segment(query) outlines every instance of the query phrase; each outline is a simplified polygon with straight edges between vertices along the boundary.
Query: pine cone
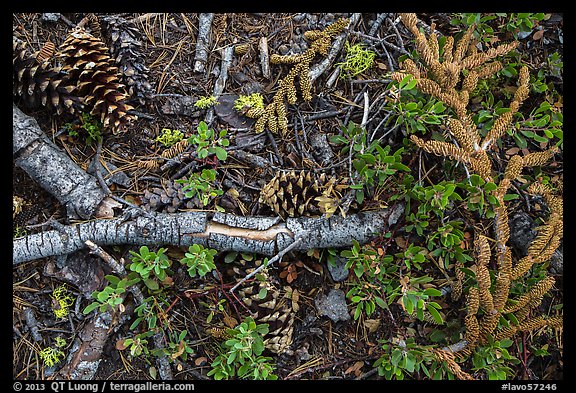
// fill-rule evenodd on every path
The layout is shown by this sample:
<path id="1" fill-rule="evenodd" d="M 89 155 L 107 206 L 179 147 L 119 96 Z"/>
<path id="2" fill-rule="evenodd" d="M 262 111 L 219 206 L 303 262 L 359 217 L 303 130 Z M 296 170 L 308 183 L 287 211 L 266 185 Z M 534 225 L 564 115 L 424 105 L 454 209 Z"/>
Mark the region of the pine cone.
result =
<path id="1" fill-rule="evenodd" d="M 333 177 L 328 179 L 325 174 L 317 176 L 308 171 L 301 171 L 297 174 L 294 171 L 290 172 L 283 172 L 276 176 L 268 183 L 261 190 L 259 202 L 268 205 L 278 214 L 284 218 L 289 217 L 293 217 L 306 215 L 311 216 L 319 216 L 325 212 L 324 204 L 320 203 L 322 198 L 333 198 L 336 202 L 340 197 L 339 192 L 347 186 L 343 184 L 337 184 L 337 180 Z"/>
<path id="2" fill-rule="evenodd" d="M 127 87 L 130 96 L 137 99 L 140 104 L 144 104 L 146 99 L 148 99 L 153 91 L 152 87 L 148 80 L 148 69 L 144 64 L 144 57 L 142 53 L 142 43 L 139 38 L 141 35 L 140 31 L 131 23 L 125 19 L 117 16 L 103 16 L 101 20 L 102 31 L 107 38 L 107 42 L 110 48 L 110 53 L 120 68 L 122 81 Z"/>
<path id="3" fill-rule="evenodd" d="M 63 43 L 59 54 L 64 64 L 62 69 L 70 74 L 71 78 L 77 82 L 78 94 L 82 98 L 87 109 L 93 115 L 98 116 L 105 127 L 110 127 L 115 132 L 121 129 L 126 123 L 135 117 L 127 113 L 132 107 L 124 102 L 128 96 L 118 78 L 118 69 L 108 54 L 108 49 L 103 42 L 83 30 L 78 30 L 70 34 Z"/>
<path id="4" fill-rule="evenodd" d="M 168 180 L 163 188 L 155 187 L 150 190 L 146 190 L 142 198 L 142 206 L 149 211 L 155 211 L 173 213 L 181 209 L 188 209 L 197 208 L 199 201 L 193 198 L 187 198 L 182 190 L 183 185 L 170 180 Z"/>
<path id="5" fill-rule="evenodd" d="M 53 68 L 50 64 L 50 59 L 39 62 L 38 58 L 42 59 L 45 54 L 41 51 L 38 53 L 30 53 L 25 42 L 13 36 L 13 95 L 16 97 L 21 97 L 27 106 L 34 107 L 38 105 L 47 106 L 55 109 L 58 114 L 66 113 L 72 113 L 82 108 L 82 104 L 76 94 L 76 89 L 74 84 L 70 80 L 68 75 L 59 68 Z"/>
<path id="6" fill-rule="evenodd" d="M 259 281 L 248 286 L 238 290 L 238 296 L 251 311 L 257 324 L 269 324 L 269 332 L 264 338 L 265 347 L 275 353 L 282 353 L 290 351 L 290 345 L 292 344 L 293 330 L 295 315 L 291 305 L 291 300 L 284 296 L 285 291 L 279 289 L 279 285 L 274 285 L 268 277 L 265 281 Z M 266 295 L 260 299 L 260 291 L 266 289 Z"/>

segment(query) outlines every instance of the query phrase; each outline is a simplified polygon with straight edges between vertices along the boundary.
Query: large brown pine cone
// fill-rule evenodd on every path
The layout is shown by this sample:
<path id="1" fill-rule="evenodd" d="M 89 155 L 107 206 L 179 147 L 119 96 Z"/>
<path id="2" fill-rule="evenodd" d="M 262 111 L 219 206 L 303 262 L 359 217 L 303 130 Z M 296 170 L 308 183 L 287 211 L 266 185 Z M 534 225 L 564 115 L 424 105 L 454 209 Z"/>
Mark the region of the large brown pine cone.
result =
<path id="1" fill-rule="evenodd" d="M 128 97 L 124 85 L 119 82 L 118 70 L 108 53 L 108 48 L 101 40 L 82 30 L 76 30 L 69 35 L 62 45 L 59 55 L 63 62 L 63 71 L 69 73 L 71 78 L 77 81 L 78 94 L 83 100 L 87 110 L 93 115 L 97 116 L 105 127 L 109 127 L 115 132 L 119 130 L 135 117 L 127 113 L 132 107 L 125 102 Z"/>
<path id="2" fill-rule="evenodd" d="M 28 107 L 34 107 L 40 105 L 50 107 L 56 110 L 57 114 L 68 113 L 72 113 L 82 108 L 82 104 L 76 93 L 75 83 L 70 80 L 69 76 L 59 68 L 55 68 L 51 66 L 50 59 L 45 57 L 43 52 L 37 53 L 33 53 L 27 48 L 27 43 L 13 36 L 13 96 L 21 98 Z"/>

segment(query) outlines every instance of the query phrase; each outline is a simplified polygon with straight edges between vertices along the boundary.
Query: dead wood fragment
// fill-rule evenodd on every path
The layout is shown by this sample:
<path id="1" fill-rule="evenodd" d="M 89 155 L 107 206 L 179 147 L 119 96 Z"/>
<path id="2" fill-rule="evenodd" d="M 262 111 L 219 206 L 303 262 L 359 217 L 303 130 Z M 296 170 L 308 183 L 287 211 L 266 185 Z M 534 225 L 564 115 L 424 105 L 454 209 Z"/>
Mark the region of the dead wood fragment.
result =
<path id="1" fill-rule="evenodd" d="M 32 337 L 36 342 L 40 342 L 43 340 L 42 336 L 39 332 L 38 326 L 38 322 L 35 316 L 32 308 L 28 307 L 26 307 L 23 312 L 23 313 L 26 323 L 30 330 Z"/>
<path id="2" fill-rule="evenodd" d="M 258 45 L 260 57 L 260 64 L 262 72 L 263 78 L 270 79 L 271 74 L 270 70 L 269 57 L 269 53 L 267 39 L 264 35 L 260 40 Z"/>
<path id="3" fill-rule="evenodd" d="M 194 72 L 200 73 L 204 72 L 207 61 L 208 55 L 208 49 L 210 38 L 211 28 L 214 15 L 213 13 L 201 13 L 199 16 L 199 28 L 196 46 L 196 51 L 194 61 Z"/>

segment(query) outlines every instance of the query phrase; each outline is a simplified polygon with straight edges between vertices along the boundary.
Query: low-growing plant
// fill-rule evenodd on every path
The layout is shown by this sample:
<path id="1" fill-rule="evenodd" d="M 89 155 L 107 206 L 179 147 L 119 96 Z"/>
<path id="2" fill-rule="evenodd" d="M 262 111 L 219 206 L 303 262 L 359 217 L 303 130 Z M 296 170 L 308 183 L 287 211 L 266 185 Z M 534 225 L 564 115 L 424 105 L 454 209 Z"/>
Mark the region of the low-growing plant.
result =
<path id="1" fill-rule="evenodd" d="M 382 186 L 388 178 L 400 171 L 409 171 L 409 168 L 401 162 L 402 160 L 403 146 L 391 154 L 391 146 L 387 144 L 384 148 L 380 146 L 380 141 L 376 140 L 369 144 L 366 130 L 358 126 L 354 122 L 350 122 L 347 127 L 342 126 L 342 134 L 331 136 L 331 143 L 344 144 L 342 151 L 344 153 L 353 154 L 352 165 L 356 172 L 351 188 L 356 190 L 356 200 L 358 204 L 362 204 L 366 195 L 373 197 L 376 186 Z"/>
<path id="2" fill-rule="evenodd" d="M 161 134 L 154 140 L 160 143 L 165 147 L 169 147 L 182 140 L 184 136 L 182 132 L 178 130 L 174 130 L 166 128 L 163 128 Z"/>
<path id="3" fill-rule="evenodd" d="M 402 288 L 400 302 L 406 313 L 422 321 L 426 321 L 437 324 L 443 324 L 444 320 L 439 311 L 442 307 L 437 302 L 432 301 L 431 297 L 437 297 L 442 295 L 441 291 L 435 288 L 423 286 L 433 281 L 433 278 L 428 276 L 412 277 L 405 275 L 400 281 Z"/>
<path id="4" fill-rule="evenodd" d="M 427 215 L 431 213 L 442 221 L 444 217 L 446 210 L 454 208 L 456 202 L 462 200 L 461 196 L 456 191 L 456 183 L 452 181 L 444 181 L 425 187 L 417 184 L 410 190 L 409 195 L 410 198 L 418 202 L 418 213 L 422 215 Z"/>
<path id="5" fill-rule="evenodd" d="M 274 380 L 278 377 L 273 374 L 274 366 L 270 357 L 261 356 L 265 349 L 263 337 L 268 333 L 268 324 L 257 324 L 252 317 L 246 317 L 243 322 L 233 329 L 226 329 L 226 333 L 230 338 L 224 341 L 221 345 L 222 352 L 215 358 L 211 365 L 211 369 L 207 375 L 212 376 L 217 380 L 228 379 L 232 378 L 236 376 L 241 379 L 262 380 Z"/>
<path id="6" fill-rule="evenodd" d="M 140 323 L 145 322 L 146 328 L 149 330 L 155 329 L 157 326 L 158 316 L 158 304 L 157 300 L 155 296 L 150 296 L 150 297 L 143 299 L 142 303 L 137 306 L 134 311 L 137 317 L 133 322 L 130 327 L 131 330 L 136 329 Z"/>
<path id="7" fill-rule="evenodd" d="M 188 268 L 188 272 L 191 277 L 195 277 L 197 276 L 203 277 L 212 270 L 216 268 L 214 261 L 214 257 L 217 253 L 218 250 L 207 248 L 199 244 L 193 244 L 188 247 L 188 252 L 185 253 L 185 257 L 179 261 Z"/>
<path id="8" fill-rule="evenodd" d="M 410 271 L 413 267 L 420 271 L 422 265 L 426 260 L 426 255 L 427 253 L 425 248 L 410 243 L 403 252 L 397 253 L 396 252 L 395 257 L 403 263 Z"/>
<path id="9" fill-rule="evenodd" d="M 190 174 L 188 178 L 176 180 L 176 183 L 183 184 L 182 190 L 187 198 L 192 198 L 197 196 L 203 206 L 207 206 L 213 198 L 223 195 L 224 191 L 218 188 L 215 188 L 213 184 L 216 178 L 216 170 L 212 169 L 204 169 L 199 173 L 195 172 Z"/>
<path id="10" fill-rule="evenodd" d="M 215 96 L 202 96 L 198 98 L 198 99 L 194 104 L 195 107 L 201 109 L 206 109 L 215 105 L 219 103 L 218 102 Z"/>
<path id="11" fill-rule="evenodd" d="M 253 93 L 248 95 L 241 95 L 235 100 L 234 105 L 234 109 L 239 112 L 243 113 L 252 108 L 259 109 L 264 109 L 264 100 L 263 96 L 259 93 Z"/>
<path id="12" fill-rule="evenodd" d="M 191 136 L 188 140 L 189 144 L 195 147 L 199 158 L 202 159 L 207 158 L 210 154 L 214 154 L 221 162 L 227 159 L 227 151 L 223 148 L 229 146 L 229 140 L 225 137 L 227 134 L 227 130 L 221 130 L 218 134 L 212 129 L 208 128 L 208 126 L 204 121 L 200 121 L 197 127 L 197 133 Z"/>
<path id="13" fill-rule="evenodd" d="M 178 358 L 181 358 L 185 363 L 188 359 L 188 356 L 194 353 L 194 350 L 190 346 L 190 341 L 186 339 L 187 331 L 188 330 L 184 330 L 180 332 L 173 331 L 168 333 L 168 343 L 166 347 L 162 348 L 156 348 L 150 351 L 155 356 L 168 356 L 170 361 L 174 361 Z"/>
<path id="14" fill-rule="evenodd" d="M 532 110 L 526 119 L 520 114 L 521 120 L 517 121 L 513 129 L 508 131 L 510 134 L 514 133 L 517 145 L 522 149 L 528 147 L 527 138 L 539 144 L 553 144 L 556 146 L 563 147 L 563 116 L 562 111 L 555 108 L 547 101 L 542 101 L 539 107 Z"/>
<path id="15" fill-rule="evenodd" d="M 41 350 L 38 354 L 43 362 L 47 367 L 52 367 L 61 361 L 65 357 L 65 353 L 59 348 L 50 347 L 46 347 Z"/>
<path id="16" fill-rule="evenodd" d="M 502 380 L 513 379 L 515 372 L 509 365 L 519 364 L 521 361 L 509 353 L 508 349 L 513 343 L 513 341 L 509 339 L 503 339 L 505 340 L 497 341 L 490 340 L 486 345 L 477 347 L 472 355 L 473 371 L 484 371 L 489 380 Z"/>
<path id="17" fill-rule="evenodd" d="M 148 347 L 148 339 L 154 334 L 152 330 L 148 330 L 141 333 L 137 334 L 133 337 L 129 338 L 123 340 L 120 348 L 123 349 L 129 348 L 130 355 L 133 357 L 138 357 L 143 354 L 146 356 L 150 354 L 150 351 Z"/>
<path id="18" fill-rule="evenodd" d="M 58 319 L 62 319 L 68 316 L 69 312 L 69 307 L 74 304 L 75 298 L 69 294 L 67 289 L 65 285 L 61 285 L 52 291 L 52 308 L 55 315 Z"/>
<path id="19" fill-rule="evenodd" d="M 392 114 L 385 124 L 392 127 L 403 127 L 407 134 L 420 133 L 425 134 L 430 131 L 428 127 L 442 124 L 444 120 L 447 116 L 446 111 L 446 106 L 440 101 L 425 96 L 416 89 L 416 81 L 412 75 L 408 75 L 399 82 L 393 81 L 388 86 L 391 96 L 387 101 L 384 108 L 387 112 Z"/>
<path id="20" fill-rule="evenodd" d="M 427 236 L 427 247 L 432 257 L 437 258 L 440 265 L 447 269 L 456 262 L 463 264 L 468 261 L 472 261 L 473 259 L 468 250 L 465 250 L 462 245 L 465 239 L 465 235 L 462 229 L 462 222 L 458 221 L 449 221 L 439 227 Z"/>
<path id="21" fill-rule="evenodd" d="M 147 246 L 141 246 L 138 253 L 131 250 L 130 251 L 132 263 L 128 266 L 130 270 L 137 273 L 147 287 L 151 290 L 159 290 L 159 284 L 165 281 L 167 277 L 167 274 L 171 266 L 171 261 L 165 253 L 168 249 L 164 248 L 160 248 L 157 252 L 150 251 Z"/>
<path id="22" fill-rule="evenodd" d="M 340 78 L 352 78 L 364 72 L 373 66 L 376 55 L 374 51 L 366 48 L 364 44 L 359 43 L 353 45 L 346 41 L 345 46 L 346 55 L 344 61 L 335 65 L 341 68 Z"/>
<path id="23" fill-rule="evenodd" d="M 496 32 L 507 32 L 512 33 L 515 39 L 522 38 L 528 33 L 532 32 L 537 23 L 545 19 L 545 13 L 460 13 L 458 14 L 453 14 L 450 23 L 454 26 L 460 27 L 464 30 L 473 25 L 475 26 L 474 37 L 485 42 L 491 42 Z"/>
<path id="24" fill-rule="evenodd" d="M 413 337 L 405 340 L 380 340 L 381 348 L 384 353 L 375 361 L 374 366 L 378 369 L 378 374 L 388 380 L 402 380 L 409 378 L 423 377 L 422 373 L 427 377 L 431 379 L 454 379 L 454 375 L 434 354 L 430 347 L 417 345 Z"/>
<path id="25" fill-rule="evenodd" d="M 357 241 L 353 240 L 353 247 L 349 250 L 341 250 L 340 256 L 347 259 L 346 268 L 353 270 L 355 277 L 356 278 L 346 281 L 349 288 L 346 294 L 346 298 L 350 300 L 355 307 L 354 316 L 355 320 L 359 319 L 363 312 L 368 317 L 373 314 L 377 306 L 383 309 L 389 309 L 389 302 L 393 302 L 400 292 L 399 283 L 396 277 L 398 270 L 398 265 L 394 263 L 392 255 L 386 255 L 380 256 L 374 249 L 369 246 L 361 246 Z"/>
<path id="26" fill-rule="evenodd" d="M 64 127 L 67 131 L 69 136 L 76 137 L 81 136 L 85 137 L 85 142 L 87 146 L 91 146 L 94 142 L 98 142 L 102 137 L 102 123 L 96 118 L 92 115 L 88 113 L 80 113 L 79 124 L 73 123 L 73 122 L 64 124 Z"/>
<path id="27" fill-rule="evenodd" d="M 119 307 L 122 312 L 123 308 L 124 295 L 128 287 L 139 282 L 140 278 L 123 278 L 121 279 L 113 275 L 106 275 L 105 278 L 109 283 L 102 291 L 95 291 L 91 294 L 95 301 L 86 306 L 82 313 L 86 315 L 98 308 L 100 312 L 105 312 L 108 308 L 115 312 Z"/>

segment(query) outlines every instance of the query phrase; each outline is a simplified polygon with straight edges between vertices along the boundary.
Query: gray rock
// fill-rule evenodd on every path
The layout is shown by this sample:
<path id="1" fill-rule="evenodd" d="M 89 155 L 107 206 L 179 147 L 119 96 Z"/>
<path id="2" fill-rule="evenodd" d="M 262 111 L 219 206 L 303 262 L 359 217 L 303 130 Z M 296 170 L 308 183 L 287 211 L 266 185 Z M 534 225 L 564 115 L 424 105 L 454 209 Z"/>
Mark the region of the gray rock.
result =
<path id="1" fill-rule="evenodd" d="M 222 94 L 218 99 L 218 103 L 214 107 L 215 113 L 222 121 L 226 123 L 232 128 L 248 128 L 252 127 L 256 120 L 245 116 L 240 114 L 234 107 L 235 102 L 239 96 L 235 94 Z"/>
<path id="2" fill-rule="evenodd" d="M 350 320 L 350 316 L 343 291 L 339 289 L 331 289 L 328 295 L 320 294 L 314 300 L 316 309 L 321 316 L 326 316 L 335 322 Z"/>
<path id="3" fill-rule="evenodd" d="M 336 282 L 340 282 L 346 280 L 349 275 L 349 270 L 350 269 L 346 268 L 347 259 L 336 255 L 334 264 L 330 263 L 327 263 L 328 270 L 332 278 Z"/>
<path id="4" fill-rule="evenodd" d="M 51 22 L 56 22 L 60 19 L 61 15 L 60 13 L 42 13 L 41 18 L 42 21 Z"/>
<path id="5" fill-rule="evenodd" d="M 510 244 L 519 254 L 522 257 L 526 256 L 528 252 L 528 248 L 537 235 L 536 229 L 537 225 L 534 221 L 526 212 L 520 211 L 509 220 L 510 234 Z M 555 251 L 550 259 L 550 269 L 553 274 L 563 274 L 563 247 L 561 244 L 560 247 Z"/>

